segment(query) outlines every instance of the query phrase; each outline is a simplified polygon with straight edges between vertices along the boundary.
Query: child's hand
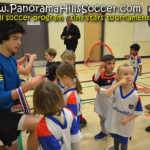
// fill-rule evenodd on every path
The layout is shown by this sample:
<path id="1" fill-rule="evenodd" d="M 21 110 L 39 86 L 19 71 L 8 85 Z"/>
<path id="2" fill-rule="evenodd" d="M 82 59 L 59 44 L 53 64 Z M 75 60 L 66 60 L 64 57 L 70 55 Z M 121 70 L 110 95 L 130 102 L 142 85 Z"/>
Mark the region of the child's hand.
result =
<path id="1" fill-rule="evenodd" d="M 102 71 L 103 70 L 105 66 L 105 62 L 101 62 L 100 65 L 99 69 L 97 70 Z"/>
<path id="2" fill-rule="evenodd" d="M 134 61 L 135 57 L 132 55 L 130 55 Z"/>
<path id="3" fill-rule="evenodd" d="M 128 118 L 124 118 L 119 122 L 123 125 L 126 125 L 129 121 L 129 119 Z"/>
<path id="4" fill-rule="evenodd" d="M 95 87 L 95 92 L 96 90 L 99 94 L 100 92 L 100 87 Z"/>
<path id="5" fill-rule="evenodd" d="M 139 76 L 142 76 L 142 72 L 139 72 Z"/>
<path id="6" fill-rule="evenodd" d="M 130 54 L 128 54 L 124 55 L 125 58 L 129 58 L 130 56 Z"/>
<path id="7" fill-rule="evenodd" d="M 127 80 L 126 79 L 122 79 L 118 82 L 120 82 L 120 85 L 126 85 L 127 84 Z"/>

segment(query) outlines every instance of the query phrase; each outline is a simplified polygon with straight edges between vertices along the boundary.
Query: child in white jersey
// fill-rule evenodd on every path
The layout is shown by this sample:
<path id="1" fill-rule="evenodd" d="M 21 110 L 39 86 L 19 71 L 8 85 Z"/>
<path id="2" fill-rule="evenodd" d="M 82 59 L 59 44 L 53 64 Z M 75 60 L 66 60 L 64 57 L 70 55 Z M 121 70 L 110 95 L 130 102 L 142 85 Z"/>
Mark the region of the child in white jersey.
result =
<path id="1" fill-rule="evenodd" d="M 141 77 L 142 73 L 142 65 L 141 58 L 138 54 L 139 50 L 140 50 L 140 46 L 138 44 L 134 44 L 130 46 L 130 54 L 125 55 L 126 58 L 129 58 L 131 66 L 132 65 L 134 69 L 135 76 L 133 84 L 135 89 L 137 90 L 136 80 L 137 80 L 138 75 L 140 75 Z"/>
<path id="2" fill-rule="evenodd" d="M 139 97 L 136 91 L 132 86 L 132 85 L 134 78 L 134 71 L 133 67 L 127 64 L 123 64 L 125 65 L 120 66 L 117 71 L 117 80 L 118 82 L 108 89 L 107 89 L 105 94 L 106 96 L 110 96 L 113 95 L 112 102 L 112 107 L 111 111 L 110 111 L 105 123 L 105 128 L 106 126 L 107 131 L 109 131 L 114 139 L 114 147 L 112 147 L 105 150 L 119 150 L 119 146 L 121 143 L 121 150 L 127 150 L 128 144 L 128 139 L 131 135 L 134 127 L 134 121 L 137 116 L 142 115 L 143 115 L 143 111 L 141 102 Z"/>
<path id="3" fill-rule="evenodd" d="M 81 85 L 79 81 L 76 77 L 76 74 L 74 66 L 71 64 L 66 62 L 61 64 L 60 64 L 57 69 L 56 72 L 57 77 L 62 84 L 66 87 L 64 94 L 63 92 L 65 102 L 65 106 L 71 110 L 74 114 L 76 117 L 78 125 L 80 126 L 80 122 L 81 108 L 81 101 L 80 94 L 82 94 L 82 89 Z"/>
<path id="4" fill-rule="evenodd" d="M 69 50 L 65 50 L 61 55 L 61 58 L 63 62 L 67 62 L 70 63 L 75 66 L 75 62 L 76 58 L 75 52 Z M 86 120 L 83 116 L 82 112 L 81 111 L 80 120 L 80 128 L 82 128 L 86 126 L 87 125 L 87 121 Z M 58 85 L 61 87 L 59 88 L 64 89 L 64 87 L 60 84 Z M 78 73 L 76 72 L 76 76 L 79 80 L 78 76 Z M 76 68 L 74 69 L 76 70 Z"/>
<path id="5" fill-rule="evenodd" d="M 80 150 L 80 143 L 81 137 L 82 137 L 77 124 L 75 117 L 72 112 L 68 109 L 64 108 L 64 102 L 62 93 L 59 87 L 55 84 L 49 81 L 45 81 L 36 88 L 34 92 L 33 99 L 33 104 L 35 113 L 41 114 L 44 115 L 44 116 L 37 126 L 36 130 L 36 134 L 38 138 L 41 150 L 61 150 Z"/>
<path id="6" fill-rule="evenodd" d="M 116 75 L 117 74 L 113 72 L 115 67 L 115 57 L 111 55 L 105 55 L 103 58 L 103 63 L 102 61 L 98 70 L 93 76 L 93 82 L 100 86 L 99 87 L 95 87 L 95 89 L 97 92 L 94 108 L 94 111 L 99 115 L 100 121 L 101 131 L 94 137 L 96 140 L 100 140 L 105 138 L 106 137 L 108 133 L 105 128 L 104 123 L 108 114 L 109 110 L 111 107 L 109 100 L 106 100 L 109 98 L 104 95 L 98 92 L 100 87 L 105 89 L 109 88 L 111 86 L 115 79 Z"/>

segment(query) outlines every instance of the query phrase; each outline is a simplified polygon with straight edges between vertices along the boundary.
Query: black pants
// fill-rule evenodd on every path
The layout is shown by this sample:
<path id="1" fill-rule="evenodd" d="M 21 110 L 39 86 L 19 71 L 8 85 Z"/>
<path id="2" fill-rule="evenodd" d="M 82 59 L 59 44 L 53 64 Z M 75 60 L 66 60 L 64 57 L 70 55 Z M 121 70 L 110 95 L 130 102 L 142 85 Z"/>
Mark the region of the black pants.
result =
<path id="1" fill-rule="evenodd" d="M 0 112 L 0 121 L 1 119 L 0 126 L 0 139 L 4 145 L 5 146 L 9 146 L 9 148 L 12 144 L 12 142 L 16 140 L 20 133 L 21 132 L 17 130 L 19 121 L 22 116 L 23 115 L 15 112 L 11 112 L 10 110 L 3 110 L 1 111 Z"/>
<path id="2" fill-rule="evenodd" d="M 66 44 L 66 49 L 71 50 L 75 52 L 75 51 L 77 47 L 77 45 L 74 45 Z"/>

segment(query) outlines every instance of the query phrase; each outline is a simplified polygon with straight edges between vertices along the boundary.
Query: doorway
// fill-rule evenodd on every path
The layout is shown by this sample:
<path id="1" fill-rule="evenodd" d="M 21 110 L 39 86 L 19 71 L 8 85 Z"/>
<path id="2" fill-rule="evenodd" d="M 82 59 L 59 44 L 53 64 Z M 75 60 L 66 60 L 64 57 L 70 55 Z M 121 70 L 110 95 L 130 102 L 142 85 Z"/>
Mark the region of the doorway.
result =
<path id="1" fill-rule="evenodd" d="M 103 32 L 102 33 L 103 27 L 103 22 L 101 21 L 86 21 L 85 19 L 84 26 L 84 61 L 86 61 L 88 59 L 89 53 L 93 45 L 96 43 L 102 42 Z M 97 46 L 92 52 L 90 58 L 90 60 L 100 60 L 101 56 L 101 46 Z M 89 16 L 102 16 L 102 14 L 100 13 L 89 13 L 84 17 Z"/>

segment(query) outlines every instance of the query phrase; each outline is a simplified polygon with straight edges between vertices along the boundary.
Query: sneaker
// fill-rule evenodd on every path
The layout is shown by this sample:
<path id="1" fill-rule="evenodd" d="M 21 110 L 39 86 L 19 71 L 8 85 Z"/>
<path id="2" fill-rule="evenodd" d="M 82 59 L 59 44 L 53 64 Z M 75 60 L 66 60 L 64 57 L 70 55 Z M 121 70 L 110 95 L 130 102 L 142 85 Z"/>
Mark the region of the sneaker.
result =
<path id="1" fill-rule="evenodd" d="M 115 150 L 114 147 L 109 147 L 111 148 L 106 148 L 103 150 Z"/>
<path id="2" fill-rule="evenodd" d="M 22 108 L 21 104 L 17 104 L 19 105 L 13 105 L 11 109 L 12 112 L 17 112 L 22 110 Z"/>
<path id="3" fill-rule="evenodd" d="M 149 126 L 145 128 L 146 132 L 150 132 L 150 126 Z"/>
<path id="4" fill-rule="evenodd" d="M 99 133 L 94 137 L 96 139 L 94 140 L 98 140 L 105 139 L 107 136 L 108 135 L 101 132 Z"/>
<path id="5" fill-rule="evenodd" d="M 85 119 L 81 121 L 80 122 L 80 129 L 85 127 L 87 125 L 87 121 Z"/>

